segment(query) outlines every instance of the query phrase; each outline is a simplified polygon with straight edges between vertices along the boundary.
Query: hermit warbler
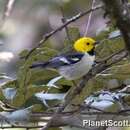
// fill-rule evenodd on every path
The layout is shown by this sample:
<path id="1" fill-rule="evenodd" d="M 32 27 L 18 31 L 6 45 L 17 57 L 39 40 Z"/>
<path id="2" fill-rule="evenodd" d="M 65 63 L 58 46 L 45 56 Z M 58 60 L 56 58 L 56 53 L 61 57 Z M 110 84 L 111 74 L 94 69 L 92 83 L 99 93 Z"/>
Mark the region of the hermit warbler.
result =
<path id="1" fill-rule="evenodd" d="M 46 62 L 37 63 L 32 65 L 30 68 L 34 68 L 38 67 L 45 68 L 53 68 L 58 70 L 59 74 L 68 80 L 74 80 L 79 78 L 83 76 L 91 69 L 93 64 L 94 64 L 95 57 L 95 53 L 94 52 L 95 46 L 97 42 L 93 39 L 89 37 L 83 37 L 79 39 L 74 43 L 74 49 L 78 52 L 73 54 L 71 54 L 61 55 L 53 58 Z"/>

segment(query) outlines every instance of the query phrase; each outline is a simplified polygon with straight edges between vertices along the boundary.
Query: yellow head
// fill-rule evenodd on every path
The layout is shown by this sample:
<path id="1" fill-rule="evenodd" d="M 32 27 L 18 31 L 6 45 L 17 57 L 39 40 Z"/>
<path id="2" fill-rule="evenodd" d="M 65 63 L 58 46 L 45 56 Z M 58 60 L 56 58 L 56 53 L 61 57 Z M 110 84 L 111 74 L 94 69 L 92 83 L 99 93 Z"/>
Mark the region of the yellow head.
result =
<path id="1" fill-rule="evenodd" d="M 94 49 L 96 41 L 93 39 L 89 37 L 83 37 L 79 39 L 74 43 L 74 46 L 75 50 L 79 52 L 83 52 L 83 53 L 91 51 L 93 49 Z"/>

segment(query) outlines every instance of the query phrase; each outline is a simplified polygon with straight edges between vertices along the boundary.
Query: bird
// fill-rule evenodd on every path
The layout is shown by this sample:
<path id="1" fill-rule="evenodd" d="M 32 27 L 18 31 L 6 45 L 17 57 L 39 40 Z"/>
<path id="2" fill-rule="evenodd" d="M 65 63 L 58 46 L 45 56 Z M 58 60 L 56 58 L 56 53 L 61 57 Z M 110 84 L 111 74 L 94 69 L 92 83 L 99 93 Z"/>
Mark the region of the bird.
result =
<path id="1" fill-rule="evenodd" d="M 41 68 L 56 69 L 62 77 L 63 77 L 68 80 L 75 80 L 80 78 L 86 74 L 87 74 L 90 69 L 91 69 L 95 62 L 95 47 L 98 42 L 93 39 L 94 38 L 88 37 L 82 37 L 80 38 L 74 42 L 73 46 L 76 51 L 75 53 L 66 54 L 62 54 L 53 58 L 46 62 L 35 63 L 30 66 L 31 69 L 39 67 Z"/>

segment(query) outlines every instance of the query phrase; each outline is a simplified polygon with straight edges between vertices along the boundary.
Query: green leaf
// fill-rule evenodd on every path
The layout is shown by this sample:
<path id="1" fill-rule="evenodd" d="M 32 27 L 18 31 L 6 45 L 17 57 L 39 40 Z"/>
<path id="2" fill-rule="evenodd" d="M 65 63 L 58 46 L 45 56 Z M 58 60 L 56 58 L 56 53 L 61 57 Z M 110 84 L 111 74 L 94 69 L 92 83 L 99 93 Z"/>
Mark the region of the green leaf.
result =
<path id="1" fill-rule="evenodd" d="M 19 56 L 22 57 L 26 57 L 29 52 L 30 51 L 26 49 L 24 50 L 21 52 L 20 52 Z"/>
<path id="2" fill-rule="evenodd" d="M 96 55 L 97 57 L 96 58 L 102 59 L 108 56 L 109 56 L 114 53 L 120 50 L 125 48 L 125 45 L 123 39 L 119 38 L 112 40 L 103 40 L 105 41 L 101 43 L 97 46 L 96 51 Z"/>
<path id="3" fill-rule="evenodd" d="M 41 47 L 43 48 L 37 48 L 35 52 L 33 52 L 33 54 L 24 62 L 22 64 L 19 70 L 17 75 L 18 79 L 19 87 L 22 91 L 22 89 L 26 90 L 26 87 L 32 82 L 31 79 L 33 76 L 33 80 L 36 81 L 35 78 L 37 79 L 41 79 L 42 77 L 42 80 L 46 79 L 46 80 L 51 77 L 52 77 L 52 76 L 54 73 L 50 71 L 47 73 L 46 69 L 44 74 L 44 72 L 40 70 L 40 71 L 38 70 L 37 72 L 37 69 L 35 70 L 34 71 L 29 68 L 33 63 L 35 61 L 44 61 L 48 60 L 52 57 L 57 54 L 57 51 L 56 50 L 45 47 Z"/>

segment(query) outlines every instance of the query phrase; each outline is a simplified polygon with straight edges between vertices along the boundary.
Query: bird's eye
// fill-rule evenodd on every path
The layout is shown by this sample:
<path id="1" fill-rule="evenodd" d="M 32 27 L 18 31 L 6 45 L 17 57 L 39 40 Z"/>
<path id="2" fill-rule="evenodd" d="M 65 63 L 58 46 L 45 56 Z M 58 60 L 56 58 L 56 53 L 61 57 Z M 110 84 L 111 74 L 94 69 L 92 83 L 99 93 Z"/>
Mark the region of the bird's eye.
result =
<path id="1" fill-rule="evenodd" d="M 86 45 L 90 45 L 90 43 L 86 43 Z"/>

